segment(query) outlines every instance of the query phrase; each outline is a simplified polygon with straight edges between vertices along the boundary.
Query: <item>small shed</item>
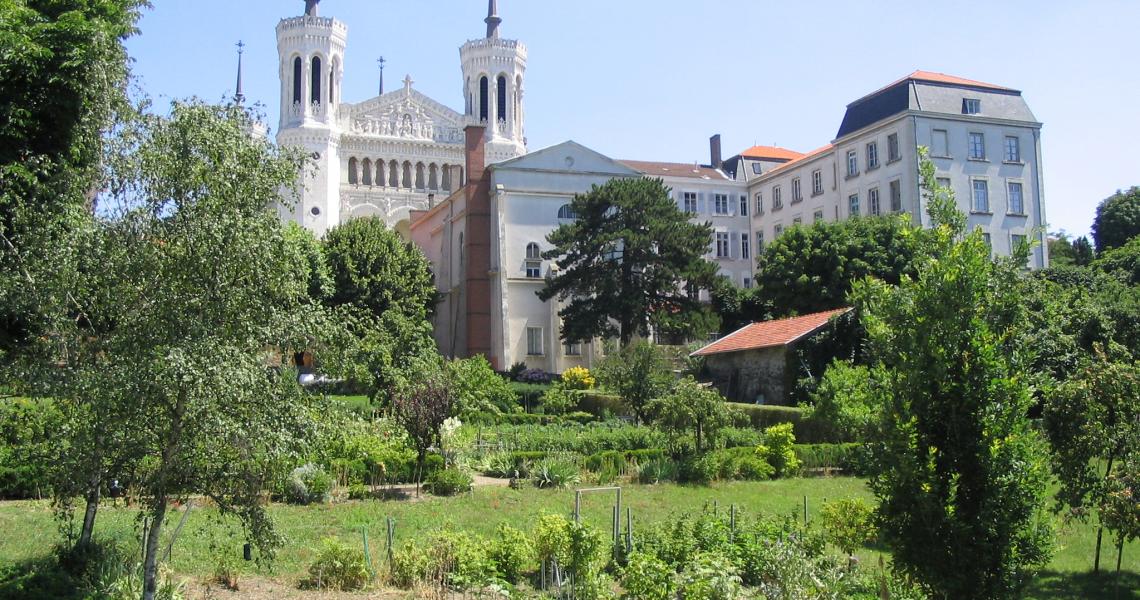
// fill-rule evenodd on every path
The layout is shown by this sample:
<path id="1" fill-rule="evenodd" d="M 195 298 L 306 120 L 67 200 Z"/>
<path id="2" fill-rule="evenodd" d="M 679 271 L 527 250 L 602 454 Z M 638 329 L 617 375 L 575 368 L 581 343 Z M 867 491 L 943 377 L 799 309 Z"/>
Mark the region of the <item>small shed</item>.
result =
<path id="1" fill-rule="evenodd" d="M 789 351 L 795 344 L 820 332 L 831 322 L 832 318 L 850 312 L 851 307 L 777 320 L 749 324 L 693 352 L 691 356 L 704 357 L 706 369 L 712 384 L 729 400 L 736 402 L 781 405 L 786 403 Z"/>

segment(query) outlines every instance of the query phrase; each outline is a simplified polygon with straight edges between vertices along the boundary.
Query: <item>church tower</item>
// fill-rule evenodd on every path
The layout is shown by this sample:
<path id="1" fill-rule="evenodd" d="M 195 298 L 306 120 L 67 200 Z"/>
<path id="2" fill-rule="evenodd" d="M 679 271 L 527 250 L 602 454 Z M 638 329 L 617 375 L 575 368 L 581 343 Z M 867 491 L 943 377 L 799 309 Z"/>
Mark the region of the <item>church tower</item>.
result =
<path id="1" fill-rule="evenodd" d="M 338 20 L 319 16 L 319 0 L 305 0 L 305 15 L 282 19 L 276 27 L 280 66 L 281 98 L 281 113 L 277 139 L 278 145 L 302 147 L 310 154 L 316 168 L 304 174 L 300 202 L 291 210 L 283 209 L 283 218 L 297 222 L 320 236 L 340 222 L 340 194 L 341 164 L 338 154 L 341 131 L 337 119 L 340 102 L 343 65 L 348 26 Z"/>
<path id="2" fill-rule="evenodd" d="M 485 126 L 487 138 L 487 164 L 512 158 L 526 153 L 525 114 L 523 99 L 527 54 L 526 46 L 519 41 L 500 38 L 500 29 L 502 20 L 498 15 L 496 0 L 489 0 L 486 34 L 485 38 L 468 41 L 460 48 L 466 116 L 471 123 Z"/>

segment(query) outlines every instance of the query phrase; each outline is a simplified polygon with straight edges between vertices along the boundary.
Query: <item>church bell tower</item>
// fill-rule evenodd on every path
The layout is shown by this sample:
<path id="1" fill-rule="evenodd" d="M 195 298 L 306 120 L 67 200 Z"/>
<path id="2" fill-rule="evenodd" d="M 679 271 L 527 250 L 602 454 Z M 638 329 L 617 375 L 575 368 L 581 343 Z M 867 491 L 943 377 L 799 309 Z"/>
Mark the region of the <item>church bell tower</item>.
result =
<path id="1" fill-rule="evenodd" d="M 341 131 L 337 120 L 343 74 L 343 65 L 348 26 L 333 18 L 319 16 L 319 0 L 305 0 L 305 13 L 301 16 L 282 19 L 276 29 L 280 64 L 281 108 L 277 141 L 279 145 L 301 147 L 309 154 L 316 168 L 304 173 L 300 201 L 295 207 L 282 207 L 283 218 L 296 222 L 320 236 L 340 222 L 340 189 L 341 167 L 338 151 Z"/>
<path id="2" fill-rule="evenodd" d="M 527 62 L 527 48 L 521 41 L 500 38 L 501 19 L 498 14 L 497 0 L 489 0 L 488 15 L 486 19 L 486 37 L 469 41 L 460 48 L 466 115 L 470 123 L 485 126 L 487 133 L 487 163 L 509 159 L 526 153 L 524 94 L 524 85 Z"/>

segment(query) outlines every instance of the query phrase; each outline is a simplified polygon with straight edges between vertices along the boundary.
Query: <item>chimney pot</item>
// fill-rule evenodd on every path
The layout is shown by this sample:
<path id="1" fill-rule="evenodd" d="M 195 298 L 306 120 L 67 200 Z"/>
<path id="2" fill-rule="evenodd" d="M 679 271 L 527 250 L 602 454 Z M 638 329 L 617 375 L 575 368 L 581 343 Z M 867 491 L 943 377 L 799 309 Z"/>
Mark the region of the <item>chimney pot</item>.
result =
<path id="1" fill-rule="evenodd" d="M 721 134 L 715 134 L 710 139 L 710 158 L 711 166 L 716 169 L 721 169 L 723 165 L 721 142 Z"/>

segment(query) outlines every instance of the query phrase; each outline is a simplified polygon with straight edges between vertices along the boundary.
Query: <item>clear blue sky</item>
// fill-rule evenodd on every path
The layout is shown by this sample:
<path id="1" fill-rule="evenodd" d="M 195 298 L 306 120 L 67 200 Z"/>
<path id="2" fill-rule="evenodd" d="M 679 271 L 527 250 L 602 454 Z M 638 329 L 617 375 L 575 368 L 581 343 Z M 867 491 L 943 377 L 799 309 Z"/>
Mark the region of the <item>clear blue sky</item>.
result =
<path id="1" fill-rule="evenodd" d="M 1098 202 L 1119 188 L 1140 184 L 1140 69 L 1136 62 L 1136 24 L 1140 22 L 1140 2 L 976 1 L 779 2 L 766 0 L 499 0 L 503 36 L 524 41 L 529 49 L 526 101 L 529 148 L 536 149 L 572 139 L 615 158 L 708 162 L 708 136 L 721 132 L 726 156 L 759 142 L 808 151 L 829 142 L 836 133 L 847 103 L 917 69 L 943 72 L 1020 89 L 1043 126 L 1046 215 L 1051 229 L 1086 234 Z M 245 41 L 245 95 L 263 105 L 272 126 L 277 124 L 279 80 L 274 27 L 280 18 L 303 13 L 303 0 L 157 0 L 140 22 L 141 34 L 127 43 L 144 90 L 160 103 L 193 95 L 215 101 L 233 93 L 236 65 L 235 42 Z M 334 16 L 349 25 L 343 97 L 355 103 L 376 95 L 378 56 L 387 58 L 386 89 L 392 90 L 410 73 L 418 90 L 456 109 L 463 109 L 458 46 L 485 33 L 486 0 L 323 0 L 321 16 Z"/>

